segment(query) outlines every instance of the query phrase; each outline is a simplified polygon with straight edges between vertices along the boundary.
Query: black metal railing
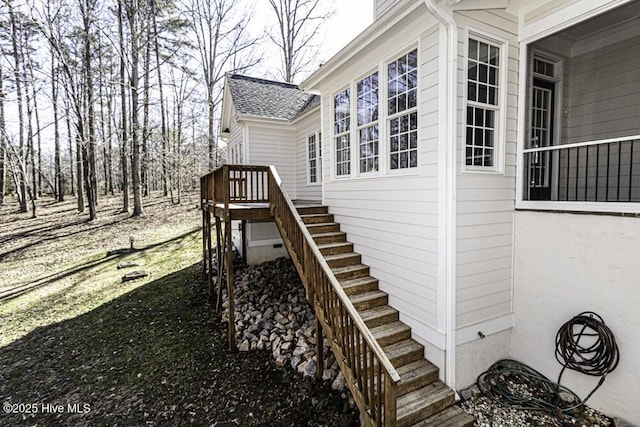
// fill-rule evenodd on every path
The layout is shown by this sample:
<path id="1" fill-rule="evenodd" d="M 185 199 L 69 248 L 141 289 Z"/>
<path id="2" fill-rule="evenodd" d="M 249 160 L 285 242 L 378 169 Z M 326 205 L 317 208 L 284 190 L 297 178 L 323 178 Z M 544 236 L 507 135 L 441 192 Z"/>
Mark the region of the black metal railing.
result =
<path id="1" fill-rule="evenodd" d="M 526 176 L 524 199 L 542 201 L 624 202 L 640 202 L 640 136 L 625 137 L 579 143 L 527 149 L 523 151 Z"/>

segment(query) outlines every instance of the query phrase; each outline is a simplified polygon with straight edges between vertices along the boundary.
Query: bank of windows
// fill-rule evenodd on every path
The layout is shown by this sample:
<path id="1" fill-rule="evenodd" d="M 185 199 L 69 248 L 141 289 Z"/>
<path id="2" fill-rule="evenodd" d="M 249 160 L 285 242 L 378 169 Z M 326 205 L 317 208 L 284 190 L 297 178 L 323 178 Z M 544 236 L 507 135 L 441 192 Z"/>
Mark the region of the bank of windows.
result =
<path id="1" fill-rule="evenodd" d="M 357 139 L 358 172 L 362 175 L 378 172 L 381 166 L 380 157 L 380 150 L 382 146 L 388 155 L 388 170 L 408 169 L 417 167 L 418 138 L 417 107 L 418 77 L 417 48 L 386 64 L 386 92 L 386 98 L 381 99 L 380 77 L 377 71 L 356 82 L 355 86 L 356 118 L 355 135 Z M 345 112 L 351 106 L 348 88 L 334 96 L 334 123 L 336 166 L 336 177 L 350 175 L 351 145 L 350 119 Z M 386 101 L 386 135 L 380 135 L 380 108 Z"/>
<path id="2" fill-rule="evenodd" d="M 316 134 L 309 135 L 307 139 L 308 161 L 308 183 L 313 184 L 320 183 L 322 179 L 321 176 L 321 160 L 322 156 L 321 133 L 319 132 Z"/>
<path id="3" fill-rule="evenodd" d="M 474 169 L 495 170 L 497 166 L 498 140 L 498 119 L 500 112 L 500 83 L 501 69 L 500 56 L 501 46 L 478 38 L 470 37 L 468 41 L 467 72 L 467 98 L 465 144 L 465 163 L 467 167 Z"/>

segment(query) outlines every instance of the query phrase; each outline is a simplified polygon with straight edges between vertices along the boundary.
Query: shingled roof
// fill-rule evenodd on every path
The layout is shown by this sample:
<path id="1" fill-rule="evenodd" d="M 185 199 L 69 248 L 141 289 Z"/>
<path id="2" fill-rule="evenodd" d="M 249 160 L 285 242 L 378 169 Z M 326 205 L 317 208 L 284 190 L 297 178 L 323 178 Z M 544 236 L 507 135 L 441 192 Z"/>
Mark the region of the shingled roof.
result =
<path id="1" fill-rule="evenodd" d="M 233 74 L 226 77 L 237 114 L 276 119 L 290 120 L 315 105 L 319 102 L 319 96 L 302 91 L 294 84 L 273 81 L 241 75 Z"/>

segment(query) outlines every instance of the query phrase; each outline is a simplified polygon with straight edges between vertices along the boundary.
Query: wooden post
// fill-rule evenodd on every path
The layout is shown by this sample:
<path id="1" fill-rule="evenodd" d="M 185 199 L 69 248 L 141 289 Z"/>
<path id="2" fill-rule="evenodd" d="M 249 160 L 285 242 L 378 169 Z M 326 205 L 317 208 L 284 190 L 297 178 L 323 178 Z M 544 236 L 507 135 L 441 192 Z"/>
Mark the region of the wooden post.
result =
<path id="1" fill-rule="evenodd" d="M 242 255 L 245 262 L 246 262 L 247 258 L 247 250 L 248 246 L 247 244 L 246 227 L 247 221 L 243 220 L 241 224 L 242 246 Z"/>
<path id="2" fill-rule="evenodd" d="M 316 319 L 315 323 L 316 333 L 316 346 L 317 366 L 316 373 L 318 379 L 322 379 L 325 366 L 324 364 L 323 347 L 323 341 L 324 341 L 322 328 L 321 321 L 316 311 Z"/>
<path id="3" fill-rule="evenodd" d="M 226 246 L 226 263 L 227 285 L 228 299 L 229 303 L 228 322 L 229 320 L 228 328 L 229 350 L 234 352 L 236 349 L 235 324 L 235 311 L 233 289 L 233 265 L 232 242 L 232 231 L 231 220 L 227 218 L 225 222 Z"/>
<path id="4" fill-rule="evenodd" d="M 222 288 L 223 272 L 224 264 L 222 247 L 224 243 L 222 236 L 222 226 L 220 217 L 216 216 L 215 218 L 216 226 L 216 257 L 217 267 L 216 290 L 217 294 L 216 311 L 219 317 L 222 313 Z"/>
<path id="5" fill-rule="evenodd" d="M 203 269 L 202 273 L 204 278 L 206 277 L 208 269 L 207 262 L 207 223 L 207 213 L 204 209 L 204 205 L 202 202 L 201 206 L 202 212 L 202 236 L 203 242 L 202 240 L 203 246 Z"/>
<path id="6" fill-rule="evenodd" d="M 392 382 L 391 377 L 385 372 L 383 373 L 385 381 L 384 396 L 385 401 L 384 410 L 384 425 L 389 427 L 396 426 L 397 410 L 397 391 L 396 384 Z"/>
<path id="7" fill-rule="evenodd" d="M 207 210 L 206 217 L 206 223 L 205 227 L 207 228 L 208 232 L 206 233 L 207 237 L 207 242 L 206 259 L 207 267 L 208 275 L 207 273 L 208 285 L 209 299 L 212 303 L 214 298 L 213 295 L 213 272 L 211 266 L 212 243 L 211 238 L 211 212 Z"/>

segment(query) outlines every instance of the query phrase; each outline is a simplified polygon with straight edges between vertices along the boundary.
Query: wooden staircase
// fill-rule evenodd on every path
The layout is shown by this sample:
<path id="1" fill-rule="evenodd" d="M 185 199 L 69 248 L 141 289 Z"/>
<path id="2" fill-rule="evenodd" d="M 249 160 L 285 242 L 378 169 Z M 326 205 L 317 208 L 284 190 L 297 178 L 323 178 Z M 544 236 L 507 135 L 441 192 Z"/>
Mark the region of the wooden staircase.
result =
<path id="1" fill-rule="evenodd" d="M 297 208 L 284 189 L 274 166 L 224 165 L 201 178 L 201 206 L 203 214 L 203 270 L 206 274 L 211 299 L 217 289 L 217 311 L 221 311 L 221 292 L 225 277 L 229 302 L 229 349 L 235 349 L 232 242 L 231 225 L 232 220 L 274 220 L 305 288 L 307 299 L 313 307 L 316 317 L 316 352 L 319 376 L 323 370 L 323 342 L 329 343 L 361 414 L 362 422 L 368 426 L 471 426 L 474 420 L 454 404 L 454 392 L 439 380 L 439 369 L 424 358 L 424 347 L 411 338 L 411 329 L 399 319 L 399 312 L 388 304 L 388 295 L 379 289 L 378 280 L 372 277 L 368 266 L 362 264 L 362 260 L 325 206 Z M 215 287 L 212 271 L 208 264 L 213 254 L 212 240 L 213 233 L 212 214 L 215 218 L 215 251 L 219 260 L 225 259 L 218 270 Z"/>
<path id="2" fill-rule="evenodd" d="M 472 426 L 475 420 L 454 404 L 455 395 L 452 390 L 439 380 L 439 369 L 424 357 L 424 347 L 411 338 L 411 328 L 400 320 L 398 311 L 388 304 L 388 295 L 379 289 L 378 280 L 370 275 L 369 267 L 361 263 L 361 255 L 354 252 L 352 243 L 348 242 L 346 234 L 340 230 L 340 225 L 334 221 L 333 215 L 328 213 L 328 207 L 317 207 L 297 208 L 301 218 L 335 276 L 375 339 L 396 369 L 400 377 L 397 393 L 397 426 Z"/>

